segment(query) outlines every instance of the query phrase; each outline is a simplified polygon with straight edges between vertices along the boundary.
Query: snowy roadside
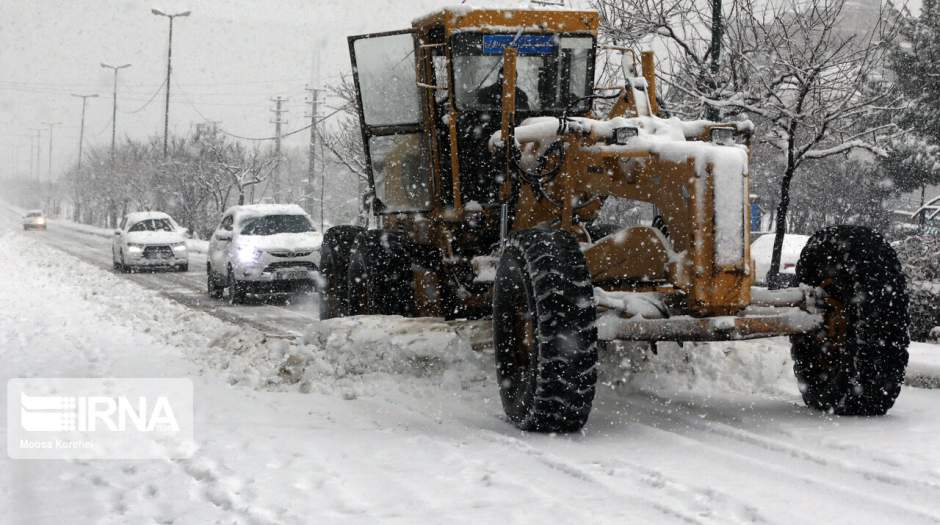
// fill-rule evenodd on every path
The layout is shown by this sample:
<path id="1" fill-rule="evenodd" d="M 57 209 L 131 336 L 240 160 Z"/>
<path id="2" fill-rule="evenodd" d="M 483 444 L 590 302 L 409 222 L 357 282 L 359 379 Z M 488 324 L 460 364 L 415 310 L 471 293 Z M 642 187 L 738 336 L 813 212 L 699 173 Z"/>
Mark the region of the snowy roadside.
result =
<path id="1" fill-rule="evenodd" d="M 118 275 L 87 264 L 39 242 L 42 234 L 0 233 L 0 313 L 0 358 L 3 377 L 75 376 L 188 377 L 195 383 L 197 451 L 187 460 L 56 462 L 0 460 L 0 501 L 0 523 L 59 524 L 81 516 L 85 523 L 280 523 L 397 521 L 402 523 L 555 522 L 622 523 L 627 520 L 661 523 L 804 522 L 848 523 L 881 522 L 936 523 L 940 512 L 940 454 L 932 443 L 940 428 L 939 391 L 906 388 L 892 414 L 880 419 L 837 418 L 802 408 L 786 343 L 780 340 L 684 346 L 663 343 L 655 356 L 640 348 L 603 354 L 602 385 L 585 434 L 555 437 L 520 433 L 504 420 L 496 391 L 491 354 L 474 352 L 448 325 L 434 320 L 364 317 L 313 323 L 301 339 L 280 339 L 187 308 Z"/>
<path id="2" fill-rule="evenodd" d="M 206 523 L 221 519 L 262 523 L 307 522 L 305 516 L 334 513 L 342 498 L 323 497 L 319 511 L 289 499 L 303 497 L 303 482 L 267 478 L 265 505 L 248 504 L 243 484 L 255 482 L 246 472 L 267 477 L 278 471 L 272 464 L 305 454 L 310 433 L 257 437 L 258 430 L 278 433 L 297 422 L 315 432 L 322 420 L 309 422 L 311 411 L 335 420 L 329 413 L 346 411 L 342 406 L 359 397 L 395 398 L 403 395 L 418 399 L 443 386 L 459 395 L 462 385 L 472 389 L 486 375 L 480 368 L 481 357 L 442 327 L 420 336 L 407 333 L 377 338 L 378 324 L 347 319 L 331 330 L 316 327 L 301 341 L 272 338 L 256 329 L 228 324 L 204 313 L 196 312 L 109 272 L 97 269 L 19 233 L 0 234 L 0 259 L 0 356 L 3 379 L 22 377 L 191 377 L 196 384 L 197 438 L 200 447 L 192 460 L 137 462 L 47 462 L 2 460 L 0 499 L 11 504 L 0 505 L 0 523 L 65 523 L 78 511 L 89 522 L 120 523 L 146 521 Z M 269 459 L 244 461 L 236 472 L 219 467 L 235 441 L 243 442 L 238 448 L 266 450 Z M 65 496 L 63 505 L 50 507 L 36 502 Z M 292 494 L 283 497 L 281 484 L 299 484 Z M 284 446 L 291 454 L 274 453 L 275 446 Z M 324 469 L 306 464 L 314 472 Z"/>
<path id="3" fill-rule="evenodd" d="M 74 231 L 103 238 L 112 239 L 114 236 L 114 230 L 112 229 L 98 227 L 75 222 L 67 219 L 49 218 L 49 223 L 55 225 Z M 200 253 L 204 254 L 208 252 L 208 241 L 193 239 L 186 240 L 187 248 L 195 253 Z M 0 205 L 5 206 L 17 214 L 21 216 L 26 213 L 25 209 L 5 203 L 0 202 Z"/>

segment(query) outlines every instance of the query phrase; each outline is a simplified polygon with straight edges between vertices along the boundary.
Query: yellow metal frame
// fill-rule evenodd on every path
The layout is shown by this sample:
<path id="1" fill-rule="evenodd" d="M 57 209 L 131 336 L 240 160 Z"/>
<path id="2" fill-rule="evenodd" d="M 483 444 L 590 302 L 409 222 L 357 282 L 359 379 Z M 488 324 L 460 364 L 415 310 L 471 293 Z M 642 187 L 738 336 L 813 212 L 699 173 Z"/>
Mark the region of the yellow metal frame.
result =
<path id="1" fill-rule="evenodd" d="M 552 201 L 562 203 L 560 210 L 524 184 L 519 189 L 513 231 L 555 223 L 584 241 L 589 240 L 581 225 L 595 219 L 604 199 L 610 196 L 652 203 L 659 209 L 671 235 L 667 246 L 659 232 L 643 227 L 624 232 L 618 240 L 609 239 L 591 245 L 583 252 L 595 281 L 613 289 L 631 290 L 654 289 L 666 292 L 682 292 L 690 313 L 697 316 L 731 315 L 739 312 L 749 304 L 753 277 L 750 265 L 747 198 L 743 207 L 743 255 L 740 264 L 724 267 L 717 265 L 713 177 L 711 165 L 697 173 L 693 161 L 671 162 L 650 151 L 615 151 L 597 147 L 596 138 L 568 136 L 562 171 L 545 189 Z M 499 32 L 522 29 L 527 32 L 597 34 L 598 14 L 590 11 L 567 11 L 474 9 L 468 10 L 443 10 L 414 21 L 419 43 L 428 40 L 432 32 L 443 30 L 445 55 L 452 60 L 449 37 L 462 31 Z M 441 247 L 446 256 L 453 255 L 451 224 L 464 220 L 457 146 L 457 122 L 451 77 L 448 137 L 450 142 L 451 188 L 441 188 L 440 170 L 434 169 L 434 191 L 453 191 L 453 209 L 443 209 L 438 197 L 429 216 L 432 225 L 426 241 Z M 504 98 L 501 126 L 504 138 L 512 136 L 515 123 L 515 49 L 507 48 L 504 54 Z M 652 115 L 658 114 L 653 53 L 641 53 L 642 72 Z M 608 117 L 636 114 L 637 106 L 631 86 L 625 86 Z M 432 116 L 434 111 L 433 92 L 428 88 L 425 92 L 425 127 L 431 139 L 435 168 L 440 166 Z M 433 84 L 430 52 L 418 54 L 418 81 L 429 85 Z M 508 175 L 499 196 L 507 200 L 512 189 Z M 705 126 L 700 140 L 708 140 L 711 129 L 721 123 Z M 393 226 L 400 219 L 390 218 Z M 748 191 L 745 177 L 744 196 Z M 670 258 L 669 253 L 682 255 Z"/>

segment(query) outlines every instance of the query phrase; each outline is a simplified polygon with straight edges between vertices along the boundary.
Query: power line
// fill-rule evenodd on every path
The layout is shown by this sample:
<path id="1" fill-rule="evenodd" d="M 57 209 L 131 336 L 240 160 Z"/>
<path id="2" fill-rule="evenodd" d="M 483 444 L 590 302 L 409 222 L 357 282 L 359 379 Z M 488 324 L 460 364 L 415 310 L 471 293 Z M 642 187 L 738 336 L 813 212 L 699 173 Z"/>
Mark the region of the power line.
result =
<path id="1" fill-rule="evenodd" d="M 220 127 L 219 126 L 218 131 L 226 135 L 243 140 L 254 141 L 268 141 L 275 140 L 277 136 L 261 137 L 248 137 L 232 133 Z M 281 134 L 281 138 L 287 137 L 310 129 L 314 123 L 312 123 L 286 133 Z M 192 102 L 188 102 L 188 104 L 202 119 L 208 123 L 215 122 L 204 115 Z M 324 122 L 338 113 L 343 110 L 340 108 L 333 111 L 315 122 L 317 124 Z"/>
<path id="2" fill-rule="evenodd" d="M 166 83 L 165 79 L 164 82 L 156 89 L 148 100 L 140 107 L 132 111 L 122 111 L 122 113 L 129 114 L 133 114 L 138 113 L 150 105 L 158 94 L 159 94 L 163 87 Z"/>

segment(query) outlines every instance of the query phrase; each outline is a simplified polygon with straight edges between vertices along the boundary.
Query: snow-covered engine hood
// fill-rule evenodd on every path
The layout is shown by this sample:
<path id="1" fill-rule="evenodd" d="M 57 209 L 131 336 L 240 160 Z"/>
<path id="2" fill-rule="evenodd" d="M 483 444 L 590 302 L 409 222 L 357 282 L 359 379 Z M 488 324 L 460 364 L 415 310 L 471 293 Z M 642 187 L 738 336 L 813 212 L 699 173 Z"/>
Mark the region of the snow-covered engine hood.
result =
<path id="1" fill-rule="evenodd" d="M 707 121 L 683 121 L 677 118 L 664 119 L 652 116 L 616 117 L 605 121 L 575 116 L 562 120 L 555 117 L 535 117 L 526 119 L 514 129 L 513 137 L 521 152 L 520 166 L 527 170 L 537 169 L 542 156 L 550 144 L 567 134 L 589 137 L 593 142 L 583 147 L 585 152 L 624 154 L 624 159 L 635 153 L 647 153 L 680 165 L 691 161 L 696 175 L 702 179 L 711 178 L 714 189 L 715 260 L 718 265 L 743 267 L 745 260 L 745 216 L 749 154 L 747 146 L 739 144 L 718 144 L 697 139 L 714 123 Z M 635 128 L 637 134 L 624 144 L 608 144 L 615 130 L 623 127 Z M 496 131 L 489 137 L 490 152 L 495 152 L 503 146 L 502 131 Z M 739 132 L 750 132 L 754 127 L 750 121 L 726 123 Z M 698 197 L 695 202 L 704 202 L 706 184 L 697 184 Z"/>
<path id="2" fill-rule="evenodd" d="M 126 234 L 126 240 L 128 243 L 143 244 L 169 244 L 185 242 L 185 237 L 179 232 L 155 231 L 142 231 L 140 232 L 130 232 Z"/>
<path id="3" fill-rule="evenodd" d="M 241 235 L 239 239 L 239 245 L 244 246 L 249 246 L 256 249 L 266 251 L 287 250 L 294 251 L 319 250 L 322 240 L 322 234 L 318 232 L 309 232 L 305 233 L 285 233 L 270 235 Z"/>

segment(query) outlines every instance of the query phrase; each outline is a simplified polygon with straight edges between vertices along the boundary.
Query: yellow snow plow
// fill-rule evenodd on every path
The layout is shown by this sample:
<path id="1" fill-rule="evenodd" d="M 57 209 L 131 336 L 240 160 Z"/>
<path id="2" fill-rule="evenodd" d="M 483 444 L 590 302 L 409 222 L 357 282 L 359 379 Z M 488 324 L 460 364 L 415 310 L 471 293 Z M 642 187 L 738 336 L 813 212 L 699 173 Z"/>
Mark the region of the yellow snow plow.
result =
<path id="1" fill-rule="evenodd" d="M 370 188 L 367 203 L 377 222 L 373 229 L 340 225 L 326 232 L 320 265 L 327 283 L 321 290 L 323 318 L 365 314 L 492 319 L 500 393 L 507 417 L 523 430 L 572 432 L 586 424 L 594 395 L 598 348 L 608 341 L 702 341 L 791 336 L 796 374 L 808 406 L 843 414 L 884 414 L 898 395 L 907 359 L 907 299 L 903 274 L 893 250 L 873 231 L 847 225 L 817 232 L 803 252 L 797 272 L 800 286 L 781 290 L 757 289 L 749 248 L 748 171 L 752 123 L 691 121 L 664 117 L 657 98 L 653 53 L 624 50 L 622 83 L 595 87 L 598 15 L 593 11 L 453 8 L 417 18 L 408 30 L 349 37 Z M 600 221 L 603 206 L 616 200 L 647 203 L 655 214 L 649 221 L 628 225 Z M 594 113 L 600 98 L 608 100 L 609 112 Z"/>

